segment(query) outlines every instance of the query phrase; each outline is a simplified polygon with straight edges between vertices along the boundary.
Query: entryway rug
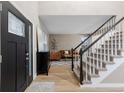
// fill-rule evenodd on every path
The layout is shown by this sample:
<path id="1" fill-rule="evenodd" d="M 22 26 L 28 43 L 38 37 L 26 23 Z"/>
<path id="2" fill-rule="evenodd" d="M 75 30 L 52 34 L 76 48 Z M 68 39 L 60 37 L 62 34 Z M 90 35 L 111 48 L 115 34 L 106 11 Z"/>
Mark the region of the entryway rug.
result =
<path id="1" fill-rule="evenodd" d="M 51 66 L 66 66 L 71 67 L 72 62 L 70 61 L 52 61 L 51 64 Z"/>
<path id="2" fill-rule="evenodd" d="M 53 92 L 54 91 L 54 87 L 55 83 L 53 82 L 33 82 L 26 90 L 25 92 Z"/>

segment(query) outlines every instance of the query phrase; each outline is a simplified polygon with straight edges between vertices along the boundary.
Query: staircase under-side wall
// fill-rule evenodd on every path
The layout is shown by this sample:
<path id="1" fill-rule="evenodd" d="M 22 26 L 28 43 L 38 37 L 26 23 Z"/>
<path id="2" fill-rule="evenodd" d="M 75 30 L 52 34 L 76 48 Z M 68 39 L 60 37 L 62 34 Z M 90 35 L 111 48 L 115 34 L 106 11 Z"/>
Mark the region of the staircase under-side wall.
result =
<path id="1" fill-rule="evenodd" d="M 124 27 L 124 18 L 122 18 L 118 21 L 116 23 L 116 18 L 117 17 L 113 16 L 110 18 L 102 25 L 87 38 L 83 41 L 76 47 L 72 49 L 72 69 L 73 71 L 80 83 L 81 87 L 124 87 L 124 73 L 123 75 L 124 67 Z M 79 55 L 75 54 L 75 51 L 79 50 L 79 46 L 81 46 L 79 53 Z M 87 45 L 86 43 L 87 41 Z"/>

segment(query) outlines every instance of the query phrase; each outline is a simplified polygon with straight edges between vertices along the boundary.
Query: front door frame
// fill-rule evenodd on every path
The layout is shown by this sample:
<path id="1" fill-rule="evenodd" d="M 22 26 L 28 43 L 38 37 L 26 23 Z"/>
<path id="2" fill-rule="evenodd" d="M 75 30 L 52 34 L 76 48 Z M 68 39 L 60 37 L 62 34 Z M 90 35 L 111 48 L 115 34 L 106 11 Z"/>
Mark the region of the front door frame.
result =
<path id="1" fill-rule="evenodd" d="M 27 25 L 28 27 L 27 30 L 29 30 L 28 37 L 29 38 L 27 42 L 28 42 L 28 48 L 29 48 L 28 54 L 29 53 L 29 60 L 28 60 L 28 65 L 27 66 L 28 66 L 28 69 L 27 69 L 27 85 L 30 85 L 33 79 L 33 24 L 29 20 L 27 20 Z M 31 62 L 31 76 L 29 76 L 29 73 L 30 73 L 29 71 L 29 67 L 30 67 L 29 65 L 29 62 Z M 30 57 L 31 57 L 31 61 L 30 61 Z M 32 28 L 30 29 L 29 26 Z M 32 43 L 29 45 L 29 43 Z M 30 38 L 31 40 L 29 40 Z M 30 35 L 29 34 L 30 33 Z M 31 41 L 31 42 L 30 42 Z M 31 46 L 30 46 L 31 45 Z M 30 47 L 30 48 L 29 47 Z M 30 52 L 29 51 L 30 51 Z"/>
<path id="2" fill-rule="evenodd" d="M 32 27 L 32 23 L 24 17 L 24 15 L 19 12 L 10 2 L 6 1 L 1 1 L 0 3 L 2 3 L 2 7 L 1 18 L 2 25 L 1 23 L 1 55 L 6 55 L 7 51 L 7 45 L 6 47 L 7 43 L 6 41 L 7 41 L 8 26 L 8 22 L 7 24 L 8 20 L 8 16 L 7 12 L 10 11 L 11 12 L 16 16 L 25 22 L 26 28 L 26 32 L 28 30 L 28 26 L 31 25 L 31 29 Z M 32 61 L 31 63 L 32 65 L 32 69 L 31 67 L 32 71 L 32 75 L 29 83 L 27 79 L 27 82 L 26 87 L 32 82 L 33 78 L 33 51 L 31 52 L 32 54 L 31 53 L 32 57 Z M 3 56 L 2 61 L 3 64 L 3 62 L 7 61 L 5 56 Z M 1 77 L 3 76 L 2 75 L 4 71 L 2 71 L 2 67 L 1 69 Z M 1 86 L 0 90 L 1 89 L 0 91 L 2 91 L 2 85 Z M 32 29 L 31 30 L 31 38 L 32 36 Z M 31 43 L 33 44 L 33 40 L 31 40 L 32 42 Z M 33 47 L 31 47 L 32 49 L 30 50 L 33 50 Z M 2 79 L 0 80 L 0 84 L 1 82 Z M 28 74 L 27 72 L 27 76 L 28 78 Z M 1 63 L 1 67 L 3 66 L 2 65 Z M 16 89 L 15 91 L 17 91 Z M 27 41 L 28 43 L 28 40 Z"/>

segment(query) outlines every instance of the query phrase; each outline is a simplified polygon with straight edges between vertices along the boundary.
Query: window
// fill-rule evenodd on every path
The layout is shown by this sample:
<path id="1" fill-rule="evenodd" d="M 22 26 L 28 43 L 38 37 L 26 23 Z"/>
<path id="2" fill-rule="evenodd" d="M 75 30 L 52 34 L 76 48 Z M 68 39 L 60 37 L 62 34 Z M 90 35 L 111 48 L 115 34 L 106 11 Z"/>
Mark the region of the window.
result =
<path id="1" fill-rule="evenodd" d="M 48 51 L 48 47 L 47 40 L 48 42 L 47 38 L 47 34 L 39 28 L 37 29 L 38 33 L 38 47 L 39 49 L 38 50 L 39 52 L 44 51 Z"/>
<path id="2" fill-rule="evenodd" d="M 18 18 L 14 15 L 12 13 L 8 12 L 8 32 L 16 35 L 25 37 L 25 26 L 24 22 L 23 22 Z"/>

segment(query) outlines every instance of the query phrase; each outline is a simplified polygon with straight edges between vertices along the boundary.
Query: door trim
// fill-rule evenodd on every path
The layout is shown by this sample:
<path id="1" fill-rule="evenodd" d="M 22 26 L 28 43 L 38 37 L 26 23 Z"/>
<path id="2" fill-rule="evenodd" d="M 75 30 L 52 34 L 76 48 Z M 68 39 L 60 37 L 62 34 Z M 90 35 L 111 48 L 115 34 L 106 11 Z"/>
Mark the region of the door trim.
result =
<path id="1" fill-rule="evenodd" d="M 28 19 L 27 22 L 28 28 L 27 28 L 29 31 L 29 26 L 31 26 L 31 38 L 30 36 L 31 40 L 30 44 L 31 42 L 31 51 L 29 48 L 29 50 L 31 53 L 31 77 L 28 77 L 28 83 L 26 84 L 30 85 L 33 80 L 33 25 Z M 28 40 L 28 48 L 29 46 L 29 38 Z M 30 31 L 28 34 L 28 38 L 29 36 Z M 29 70 L 29 68 L 27 69 Z M 29 71 L 28 72 L 29 75 Z M 29 55 L 30 55 L 30 54 L 29 53 Z"/>

